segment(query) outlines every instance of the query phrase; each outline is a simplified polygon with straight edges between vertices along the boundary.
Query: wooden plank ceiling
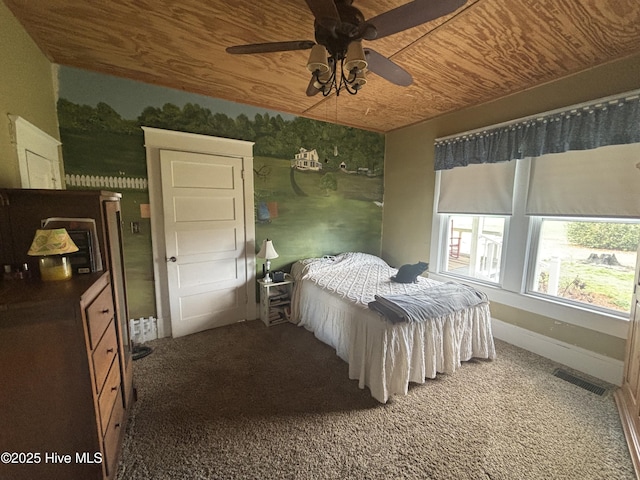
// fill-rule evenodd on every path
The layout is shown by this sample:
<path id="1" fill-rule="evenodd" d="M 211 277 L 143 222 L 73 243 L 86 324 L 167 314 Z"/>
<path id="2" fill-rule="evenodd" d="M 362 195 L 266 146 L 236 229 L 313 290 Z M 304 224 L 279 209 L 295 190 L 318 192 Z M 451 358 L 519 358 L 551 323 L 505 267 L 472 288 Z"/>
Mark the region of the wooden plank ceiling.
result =
<path id="1" fill-rule="evenodd" d="M 471 0 L 450 15 L 388 37 L 364 43 L 408 70 L 415 80 L 410 87 L 398 87 L 371 73 L 367 85 L 354 97 L 343 92 L 338 98 L 304 95 L 310 76 L 305 67 L 309 51 L 246 55 L 228 55 L 224 48 L 239 44 L 305 39 L 313 40 L 313 17 L 304 0 L 275 0 L 263 3 L 252 0 L 123 0 L 99 1 L 75 0 L 3 0 L 52 62 L 303 116 L 381 132 L 387 132 L 447 113 L 479 104 L 640 52 L 640 2 L 636 0 Z M 354 1 L 368 19 L 403 4 L 405 0 Z"/>

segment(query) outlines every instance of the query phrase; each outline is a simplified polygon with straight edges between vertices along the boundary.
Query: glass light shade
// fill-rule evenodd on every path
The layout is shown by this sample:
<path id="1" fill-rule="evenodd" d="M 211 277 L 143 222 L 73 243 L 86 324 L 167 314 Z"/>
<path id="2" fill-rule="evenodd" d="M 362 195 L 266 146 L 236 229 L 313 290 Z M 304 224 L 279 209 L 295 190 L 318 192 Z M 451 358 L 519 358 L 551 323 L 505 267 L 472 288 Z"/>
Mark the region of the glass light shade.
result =
<path id="1" fill-rule="evenodd" d="M 328 54 L 326 48 L 321 45 L 317 44 L 312 47 L 309 59 L 307 65 L 307 69 L 312 73 L 317 70 L 321 74 L 329 71 Z"/>
<path id="2" fill-rule="evenodd" d="M 354 68 L 360 71 L 364 71 L 368 65 L 362 45 L 361 41 L 355 41 L 350 43 L 348 47 L 344 65 L 345 70 L 351 72 Z"/>
<path id="3" fill-rule="evenodd" d="M 41 279 L 44 281 L 58 281 L 67 280 L 72 277 L 72 270 L 71 263 L 67 257 L 63 255 L 51 255 L 49 256 L 43 256 L 39 257 L 39 266 Z"/>

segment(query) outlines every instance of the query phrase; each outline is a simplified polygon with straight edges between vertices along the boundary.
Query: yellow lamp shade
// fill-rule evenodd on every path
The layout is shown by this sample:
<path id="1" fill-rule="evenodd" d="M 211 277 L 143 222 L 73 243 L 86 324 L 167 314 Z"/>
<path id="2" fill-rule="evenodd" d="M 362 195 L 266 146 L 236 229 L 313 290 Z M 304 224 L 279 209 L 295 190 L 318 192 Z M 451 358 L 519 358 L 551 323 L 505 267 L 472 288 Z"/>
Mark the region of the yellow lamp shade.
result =
<path id="1" fill-rule="evenodd" d="M 32 244 L 28 252 L 29 256 L 38 256 L 41 279 L 45 281 L 53 281 L 66 280 L 72 277 L 72 273 L 71 264 L 65 255 L 79 250 L 64 228 L 59 229 L 43 230 L 37 230 L 34 237 Z"/>
<path id="2" fill-rule="evenodd" d="M 76 252 L 79 250 L 64 228 L 50 229 L 51 230 L 37 229 L 32 244 L 28 252 L 29 256 L 41 256 L 66 254 Z"/>

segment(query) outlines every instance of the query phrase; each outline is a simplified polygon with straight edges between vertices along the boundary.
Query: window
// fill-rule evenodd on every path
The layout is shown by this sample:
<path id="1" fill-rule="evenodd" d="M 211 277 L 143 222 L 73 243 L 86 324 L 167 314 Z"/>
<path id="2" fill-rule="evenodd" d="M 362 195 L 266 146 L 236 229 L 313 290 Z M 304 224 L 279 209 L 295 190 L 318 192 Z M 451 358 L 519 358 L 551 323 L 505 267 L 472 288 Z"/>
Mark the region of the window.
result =
<path id="1" fill-rule="evenodd" d="M 639 143 L 511 161 L 514 180 L 504 175 L 503 183 L 512 189 L 511 209 L 477 208 L 479 198 L 470 198 L 467 192 L 471 189 L 485 196 L 495 195 L 491 185 L 480 181 L 485 176 L 496 177 L 485 164 L 473 166 L 474 171 L 461 167 L 438 173 L 431 244 L 439 247 L 431 249 L 431 275 L 434 279 L 476 282 L 488 295 L 491 300 L 577 325 L 588 325 L 606 333 L 614 330 L 618 324 L 608 324 L 612 317 L 629 319 L 637 249 L 640 239 L 640 189 L 638 159 L 640 148 Z M 605 243 L 608 237 L 624 243 Z M 605 236 L 596 242 L 598 233 Z"/>
<path id="2" fill-rule="evenodd" d="M 458 216 L 450 215 L 448 219 L 448 242 L 446 242 L 446 252 L 442 257 L 447 259 L 444 270 L 452 274 L 499 284 L 502 259 L 502 250 L 505 227 L 505 218 L 490 216 Z"/>
<path id="3" fill-rule="evenodd" d="M 629 317 L 640 231 L 640 137 L 636 128 L 640 107 L 635 90 L 624 98 L 610 98 L 438 139 L 435 145 L 436 179 L 430 255 L 430 278 L 445 281 L 455 277 L 474 284 L 486 293 L 490 300 L 503 305 L 622 338 L 626 335 L 626 321 Z"/>
<path id="4" fill-rule="evenodd" d="M 558 299 L 572 303 L 585 304 L 597 309 L 608 310 L 623 314 L 629 314 L 633 290 L 636 255 L 640 234 L 640 224 L 628 222 L 573 219 L 538 218 L 533 227 L 533 244 L 531 272 L 528 284 L 528 292 Z"/>

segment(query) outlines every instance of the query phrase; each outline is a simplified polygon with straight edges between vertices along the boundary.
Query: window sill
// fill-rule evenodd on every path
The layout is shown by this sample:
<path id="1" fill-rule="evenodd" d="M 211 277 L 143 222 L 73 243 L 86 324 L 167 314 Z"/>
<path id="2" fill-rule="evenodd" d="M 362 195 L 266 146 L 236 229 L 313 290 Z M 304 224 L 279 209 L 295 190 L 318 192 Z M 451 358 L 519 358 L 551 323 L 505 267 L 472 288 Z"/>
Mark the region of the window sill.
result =
<path id="1" fill-rule="evenodd" d="M 573 306 L 527 294 L 512 292 L 493 285 L 474 281 L 473 279 L 439 273 L 429 272 L 428 278 L 440 281 L 453 281 L 462 282 L 473 286 L 487 295 L 490 301 L 547 317 L 562 322 L 585 328 L 616 337 L 626 339 L 628 334 L 629 322 L 628 318 L 621 316 L 599 312 L 577 306 Z"/>

